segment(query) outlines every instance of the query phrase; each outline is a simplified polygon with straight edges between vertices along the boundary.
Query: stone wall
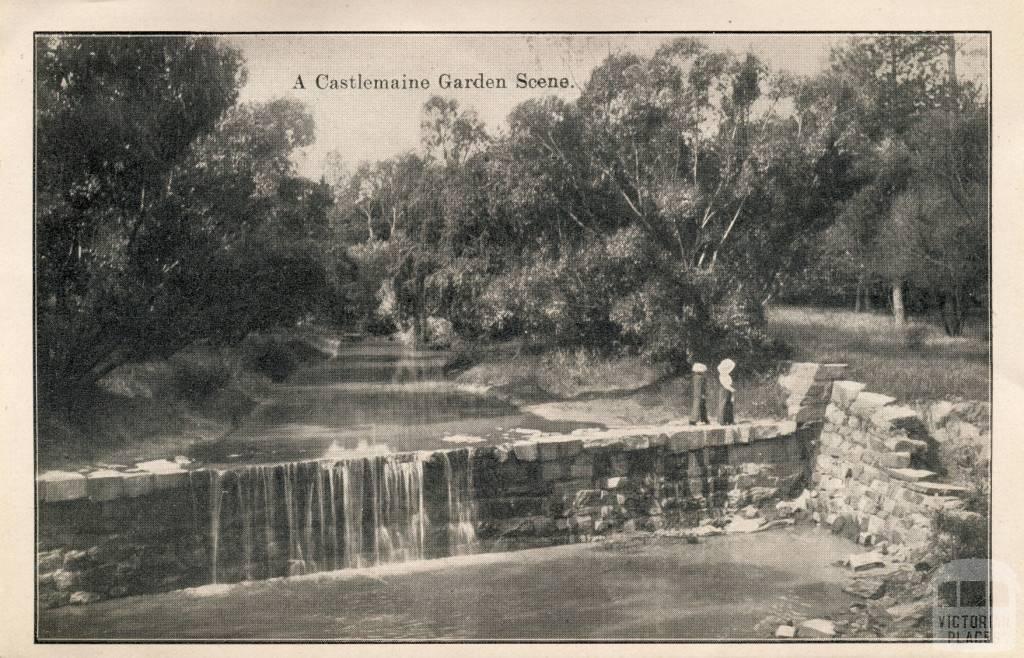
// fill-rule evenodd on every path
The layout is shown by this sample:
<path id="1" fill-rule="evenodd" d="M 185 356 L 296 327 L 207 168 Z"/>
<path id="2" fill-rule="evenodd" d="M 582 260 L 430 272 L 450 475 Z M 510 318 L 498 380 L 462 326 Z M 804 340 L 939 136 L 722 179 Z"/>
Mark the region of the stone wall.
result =
<path id="1" fill-rule="evenodd" d="M 86 603 L 97 599 L 171 590 L 209 582 L 209 478 L 201 473 L 185 479 L 180 485 L 141 495 L 96 500 L 84 497 L 58 502 L 43 502 L 39 505 L 37 527 L 39 543 L 37 561 L 39 603 L 47 607 L 72 603 Z"/>
<path id="2" fill-rule="evenodd" d="M 597 440 L 584 438 L 553 442 L 529 442 L 479 451 L 473 460 L 481 542 L 490 550 L 576 541 L 618 530 L 656 530 L 667 527 L 692 527 L 725 517 L 750 505 L 765 509 L 768 518 L 777 499 L 800 493 L 809 476 L 809 434 L 797 432 L 793 423 L 767 423 L 726 427 L 686 427 L 674 432 L 641 433 Z"/>
<path id="3" fill-rule="evenodd" d="M 455 552 L 450 529 L 462 512 L 453 510 L 452 469 L 469 469 L 458 481 L 471 487 L 459 506 L 469 505 L 473 539 L 469 551 L 494 551 L 591 540 L 608 532 L 716 525 L 721 529 L 738 510 L 744 510 L 748 531 L 757 530 L 777 515 L 776 502 L 803 490 L 811 475 L 813 430 L 799 430 L 793 421 L 766 421 L 729 426 L 690 426 L 684 422 L 609 430 L 581 430 L 570 435 L 542 435 L 503 445 L 389 457 L 422 463 L 422 511 L 427 520 L 422 556 L 437 557 Z M 217 569 L 219 583 L 292 573 L 291 542 L 308 541 L 314 552 L 324 549 L 315 536 L 337 538 L 345 528 L 323 528 L 323 506 L 308 502 L 325 493 L 324 462 L 254 467 L 260 474 L 216 473 L 189 464 L 187 470 L 169 466 L 97 471 L 76 476 L 45 474 L 39 478 L 39 579 L 41 604 L 51 606 L 207 584 Z M 259 491 L 244 491 L 237 482 L 270 479 L 280 488 L 285 477 L 293 477 L 291 503 L 278 496 L 276 516 L 253 510 Z M 252 543 L 263 537 L 263 523 L 275 517 L 273 531 L 288 548 L 282 556 Z M 217 511 L 211 510 L 211 491 L 223 492 Z M 326 501 L 341 508 L 340 491 Z M 366 506 L 366 524 L 376 523 Z M 218 549 L 211 538 L 216 524 Z"/>
<path id="4" fill-rule="evenodd" d="M 814 493 L 810 505 L 816 520 L 866 546 L 881 543 L 923 546 L 931 537 L 934 514 L 940 510 L 962 509 L 962 497 L 970 491 L 968 486 L 950 483 L 940 455 L 941 444 L 929 430 L 928 423 L 913 407 L 894 404 L 895 399 L 882 394 L 865 391 L 863 384 L 847 381 L 835 381 L 824 412 L 813 470 Z"/>

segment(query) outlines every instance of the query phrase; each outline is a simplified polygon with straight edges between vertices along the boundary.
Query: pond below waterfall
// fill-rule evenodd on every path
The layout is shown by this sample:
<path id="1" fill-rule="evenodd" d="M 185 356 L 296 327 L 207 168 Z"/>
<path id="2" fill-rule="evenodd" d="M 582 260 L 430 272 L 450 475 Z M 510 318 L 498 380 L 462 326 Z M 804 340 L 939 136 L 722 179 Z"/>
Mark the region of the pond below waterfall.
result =
<path id="1" fill-rule="evenodd" d="M 841 590 L 846 571 L 830 564 L 860 548 L 823 530 L 800 526 L 786 530 L 712 537 L 695 546 L 669 537 L 648 537 L 500 553 L 463 556 L 193 589 L 41 611 L 40 638 L 311 640 L 420 639 L 584 640 L 589 639 L 750 639 L 771 637 L 780 620 L 835 616 L 848 608 L 853 598 Z"/>

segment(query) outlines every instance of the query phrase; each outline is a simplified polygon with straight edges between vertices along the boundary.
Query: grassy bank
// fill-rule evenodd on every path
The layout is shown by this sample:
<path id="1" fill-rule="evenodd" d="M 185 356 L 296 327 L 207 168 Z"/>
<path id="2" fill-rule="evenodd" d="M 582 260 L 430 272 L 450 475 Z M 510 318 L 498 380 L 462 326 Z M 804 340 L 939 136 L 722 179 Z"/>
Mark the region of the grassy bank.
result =
<path id="1" fill-rule="evenodd" d="M 769 332 L 791 348 L 793 360 L 848 364 L 847 378 L 867 384 L 869 390 L 885 393 L 904 401 L 943 399 L 988 400 L 990 338 L 981 322 L 968 326 L 963 337 L 947 338 L 938 322 L 914 321 L 905 332 L 896 332 L 888 315 L 818 308 L 777 306 L 768 311 Z M 460 382 L 490 386 L 520 403 L 539 403 L 533 410 L 549 417 L 595 421 L 610 425 L 661 422 L 688 414 L 690 387 L 687 377 L 664 377 L 666 369 L 648 365 L 636 357 L 610 357 L 583 350 L 528 348 L 521 343 L 511 342 L 470 348 L 462 356 L 464 369 L 459 376 Z M 785 393 L 776 381 L 785 365 L 759 372 L 749 372 L 741 362 L 734 373 L 737 390 L 735 402 L 737 418 L 779 417 L 785 415 Z"/>
<path id="2" fill-rule="evenodd" d="M 861 313 L 840 310 L 779 306 L 769 311 L 769 329 L 773 336 L 787 343 L 793 350 L 793 360 L 839 363 L 848 363 L 847 378 L 867 384 L 868 390 L 886 393 L 904 401 L 952 398 L 987 400 L 989 396 L 989 362 L 990 344 L 987 329 L 980 321 L 968 326 L 961 337 L 947 338 L 938 322 L 913 321 L 907 333 L 901 334 L 894 330 L 891 317 L 885 314 Z"/>
<path id="3" fill-rule="evenodd" d="M 527 410 L 551 419 L 575 420 L 601 423 L 610 426 L 658 423 L 680 418 L 689 414 L 691 389 L 688 377 L 667 376 L 667 367 L 648 364 L 638 356 L 607 356 L 584 350 L 528 348 L 517 342 L 475 347 L 461 358 L 471 365 L 459 374 L 458 382 L 492 387 L 497 393 L 527 406 Z M 779 371 L 773 369 L 766 372 L 744 374 L 743 386 L 734 400 L 737 418 L 779 417 L 785 413 L 784 392 L 776 381 Z"/>

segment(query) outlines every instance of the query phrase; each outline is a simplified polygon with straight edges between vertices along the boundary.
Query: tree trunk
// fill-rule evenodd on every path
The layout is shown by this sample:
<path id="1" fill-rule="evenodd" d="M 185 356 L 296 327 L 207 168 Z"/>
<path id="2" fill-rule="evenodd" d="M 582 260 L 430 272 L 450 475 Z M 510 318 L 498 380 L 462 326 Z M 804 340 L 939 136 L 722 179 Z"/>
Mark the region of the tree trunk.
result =
<path id="1" fill-rule="evenodd" d="M 864 274 L 859 274 L 857 280 L 855 298 L 855 313 L 859 313 L 863 310 L 862 298 L 864 294 Z"/>
<path id="2" fill-rule="evenodd" d="M 959 337 L 962 333 L 962 320 L 963 314 L 960 298 L 959 289 L 944 293 L 942 314 L 944 327 L 946 334 L 951 337 Z"/>
<path id="3" fill-rule="evenodd" d="M 958 105 L 959 88 L 957 75 L 956 56 L 957 49 L 955 36 L 949 35 L 946 40 L 946 44 L 948 63 L 948 86 L 947 105 L 949 122 L 951 133 L 955 130 Z"/>
<path id="4" fill-rule="evenodd" d="M 953 290 L 953 311 L 956 316 L 956 337 L 964 333 L 964 297 L 961 293 L 961 289 L 957 285 Z"/>
<path id="5" fill-rule="evenodd" d="M 950 291 L 944 294 L 942 315 L 944 328 L 947 336 L 954 337 L 959 336 L 961 332 L 961 326 L 959 315 L 956 308 L 956 301 L 954 296 Z"/>
<path id="6" fill-rule="evenodd" d="M 901 328 L 906 326 L 906 314 L 904 304 L 903 294 L 904 282 L 898 280 L 893 282 L 892 291 L 892 300 L 893 314 L 895 325 Z"/>

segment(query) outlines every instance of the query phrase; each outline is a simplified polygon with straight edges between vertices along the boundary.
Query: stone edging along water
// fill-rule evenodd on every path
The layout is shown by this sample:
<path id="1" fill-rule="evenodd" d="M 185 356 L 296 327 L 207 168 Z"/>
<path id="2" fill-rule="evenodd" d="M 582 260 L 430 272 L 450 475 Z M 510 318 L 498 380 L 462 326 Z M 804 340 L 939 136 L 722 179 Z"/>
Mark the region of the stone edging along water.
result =
<path id="1" fill-rule="evenodd" d="M 752 422 L 733 426 L 691 426 L 684 422 L 604 430 L 588 429 L 565 435 L 541 435 L 500 445 L 369 456 L 361 459 L 321 460 L 212 469 L 168 462 L 139 464 L 133 472 L 104 469 L 78 477 L 44 476 L 39 479 L 40 589 L 44 605 L 56 605 L 219 582 L 230 582 L 469 553 L 573 542 L 614 530 L 653 529 L 681 523 L 692 526 L 727 509 L 791 493 L 807 478 L 809 459 L 793 420 Z"/>
<path id="2" fill-rule="evenodd" d="M 763 420 L 728 426 L 703 425 L 691 426 L 685 419 L 660 425 L 578 430 L 570 434 L 538 434 L 530 438 L 496 445 L 473 448 L 473 452 L 480 455 L 495 454 L 504 462 L 503 456 L 513 455 L 518 461 L 549 461 L 561 455 L 576 454 L 584 448 L 636 450 L 663 446 L 675 453 L 709 447 L 745 444 L 792 433 L 797 428 L 794 421 Z M 49 470 L 36 477 L 39 503 L 57 503 L 84 499 L 99 502 L 143 496 L 162 490 L 186 485 L 190 477 L 212 471 L 183 457 L 172 459 L 159 459 L 140 462 L 131 467 L 104 465 L 73 471 Z M 416 459 L 427 461 L 436 453 L 457 452 L 466 448 L 446 448 L 434 450 L 390 453 L 389 457 L 399 460 Z M 218 468 L 219 472 L 246 469 L 247 465 L 240 464 Z M 342 460 L 323 458 L 290 463 L 307 463 Z"/>
<path id="3" fill-rule="evenodd" d="M 864 544 L 925 542 L 929 517 L 938 509 L 956 509 L 965 488 L 940 482 L 930 466 L 934 456 L 914 411 L 850 382 L 837 382 L 842 366 L 797 363 L 781 381 L 790 392 L 789 419 L 748 422 L 730 426 L 689 425 L 685 420 L 650 426 L 578 430 L 570 434 L 544 434 L 497 445 L 212 469 L 196 464 L 157 460 L 126 468 L 102 468 L 83 473 L 46 472 L 38 478 L 40 602 L 48 606 L 221 582 L 233 582 L 454 555 L 583 541 L 611 532 L 677 527 L 748 532 L 767 527 L 771 519 L 803 514 Z"/>

